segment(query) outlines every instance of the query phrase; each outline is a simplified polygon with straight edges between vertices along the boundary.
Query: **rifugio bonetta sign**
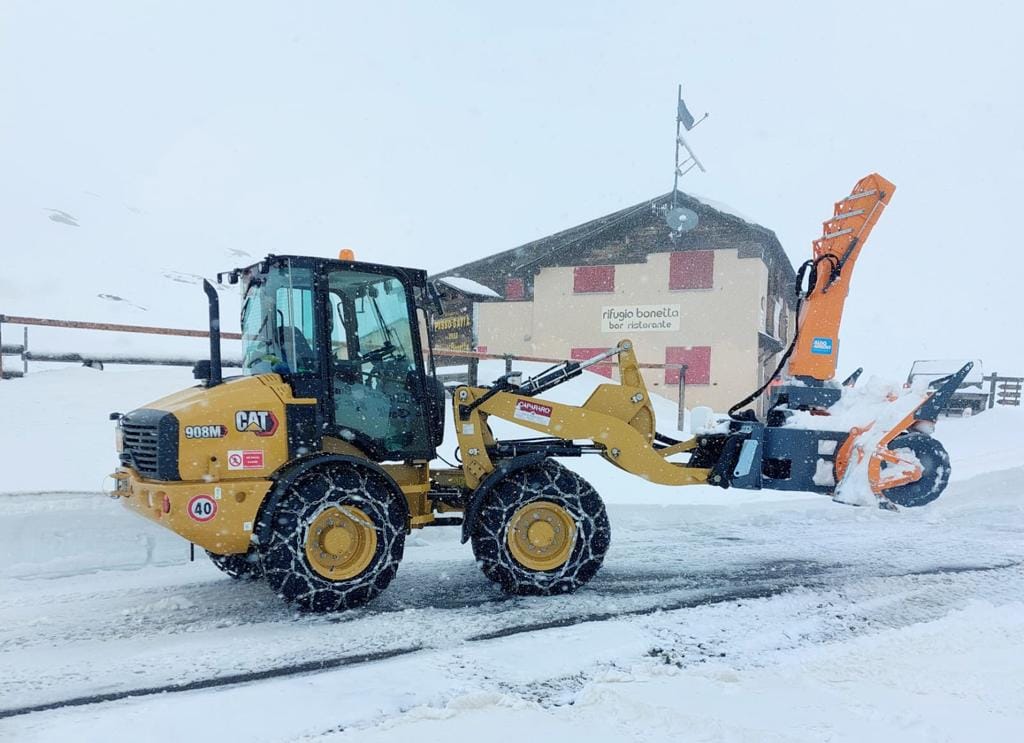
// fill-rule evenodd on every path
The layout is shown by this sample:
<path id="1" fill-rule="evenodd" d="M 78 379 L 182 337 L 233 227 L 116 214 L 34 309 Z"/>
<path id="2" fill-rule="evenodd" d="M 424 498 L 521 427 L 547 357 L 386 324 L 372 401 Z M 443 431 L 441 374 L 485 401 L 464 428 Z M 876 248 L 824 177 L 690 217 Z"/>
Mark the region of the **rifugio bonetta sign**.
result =
<path id="1" fill-rule="evenodd" d="M 601 311 L 601 331 L 607 333 L 663 331 L 678 331 L 680 327 L 680 304 L 658 304 L 650 305 L 632 304 L 634 305 L 604 306 Z"/>

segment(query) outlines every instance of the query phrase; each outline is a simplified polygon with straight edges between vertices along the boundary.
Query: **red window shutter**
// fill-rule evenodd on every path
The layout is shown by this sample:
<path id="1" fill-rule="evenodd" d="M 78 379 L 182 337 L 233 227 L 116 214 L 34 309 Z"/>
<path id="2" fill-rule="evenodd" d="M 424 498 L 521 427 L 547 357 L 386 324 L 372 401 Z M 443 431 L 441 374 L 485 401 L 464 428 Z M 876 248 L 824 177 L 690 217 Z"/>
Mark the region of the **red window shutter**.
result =
<path id="1" fill-rule="evenodd" d="M 574 284 L 573 289 L 574 293 L 614 292 L 615 286 L 615 265 L 609 266 L 579 266 L 574 268 Z"/>
<path id="2" fill-rule="evenodd" d="M 687 365 L 686 378 L 686 384 L 710 384 L 710 374 L 711 347 L 703 346 L 694 347 L 666 347 L 665 356 L 665 365 L 683 365 Z M 666 366 L 665 371 L 665 383 L 674 385 L 679 383 L 679 366 Z"/>
<path id="3" fill-rule="evenodd" d="M 525 299 L 525 283 L 523 278 L 508 278 L 506 282 L 505 299 L 511 301 Z"/>
<path id="4" fill-rule="evenodd" d="M 575 361 L 587 360 L 594 357 L 607 350 L 605 347 L 599 348 L 582 348 L 578 347 L 571 349 L 570 358 Z M 612 363 L 599 363 L 587 368 L 587 370 L 601 375 L 610 378 L 612 377 Z"/>
<path id="5" fill-rule="evenodd" d="M 714 260 L 714 251 L 710 250 L 675 252 L 670 253 L 669 288 L 673 290 L 680 289 L 704 289 L 713 288 Z"/>

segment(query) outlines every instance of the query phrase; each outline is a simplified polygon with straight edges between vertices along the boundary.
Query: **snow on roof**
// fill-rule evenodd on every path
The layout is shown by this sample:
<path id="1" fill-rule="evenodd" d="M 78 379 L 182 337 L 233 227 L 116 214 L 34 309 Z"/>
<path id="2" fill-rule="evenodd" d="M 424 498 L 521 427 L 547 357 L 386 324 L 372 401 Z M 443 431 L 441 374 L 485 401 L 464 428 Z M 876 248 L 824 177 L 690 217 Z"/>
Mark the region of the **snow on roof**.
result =
<path id="1" fill-rule="evenodd" d="M 720 212 L 731 215 L 751 224 L 757 224 L 755 220 L 740 212 L 731 206 L 723 202 L 713 199 L 691 192 L 687 192 L 688 195 L 704 204 L 713 208 Z"/>
<path id="2" fill-rule="evenodd" d="M 494 298 L 500 298 L 500 295 L 488 287 L 473 280 L 466 278 L 454 276 L 448 276 L 437 279 L 438 281 L 466 294 Z"/>

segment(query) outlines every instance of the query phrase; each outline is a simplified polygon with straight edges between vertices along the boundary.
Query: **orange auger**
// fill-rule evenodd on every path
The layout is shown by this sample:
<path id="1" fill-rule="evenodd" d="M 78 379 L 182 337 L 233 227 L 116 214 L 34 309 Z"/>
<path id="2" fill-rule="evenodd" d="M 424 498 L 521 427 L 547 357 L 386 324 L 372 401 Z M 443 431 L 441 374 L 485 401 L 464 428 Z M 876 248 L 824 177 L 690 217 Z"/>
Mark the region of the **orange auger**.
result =
<path id="1" fill-rule="evenodd" d="M 785 376 L 791 377 L 808 377 L 823 381 L 832 379 L 835 374 L 838 355 L 840 325 L 854 265 L 867 238 L 895 190 L 895 185 L 876 173 L 859 180 L 850 195 L 835 203 L 834 215 L 823 223 L 823 236 L 813 242 L 813 259 L 808 263 L 811 285 L 803 302 L 798 320 L 799 336 Z"/>

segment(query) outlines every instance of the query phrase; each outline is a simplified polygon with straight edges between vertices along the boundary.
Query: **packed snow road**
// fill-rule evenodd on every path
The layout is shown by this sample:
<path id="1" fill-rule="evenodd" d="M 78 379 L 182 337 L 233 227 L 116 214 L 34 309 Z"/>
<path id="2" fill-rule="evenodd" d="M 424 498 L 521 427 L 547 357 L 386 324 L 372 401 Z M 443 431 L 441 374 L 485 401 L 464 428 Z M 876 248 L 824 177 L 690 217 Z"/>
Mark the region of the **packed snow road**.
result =
<path id="1" fill-rule="evenodd" d="M 569 676 L 575 688 L 599 667 L 657 657 L 667 664 L 685 664 L 724 654 L 755 657 L 771 648 L 805 646 L 937 619 L 981 596 L 996 607 L 1024 600 L 1024 467 L 956 482 L 932 507 L 895 513 L 837 505 L 821 497 L 725 506 L 610 506 L 614 542 L 599 576 L 576 595 L 547 598 L 506 598 L 482 576 L 455 528 L 428 529 L 411 535 L 397 579 L 383 596 L 364 609 L 331 616 L 301 616 L 289 611 L 263 584 L 236 582 L 222 575 L 200 554 L 191 565 L 181 541 L 124 511 L 118 504 L 95 494 L 33 494 L 0 496 L 0 520 L 7 536 L 0 588 L 5 599 L 0 610 L 0 698 L 9 713 L 102 695 L 112 698 L 138 692 L 274 677 L 351 664 L 371 665 L 381 658 L 405 652 L 442 658 L 479 644 L 522 643 L 522 638 L 560 632 L 576 638 L 597 635 L 598 646 L 561 659 L 557 679 L 531 678 L 530 684 L 554 683 L 557 698 Z M 74 712 L 57 710 L 11 716 L 0 724 L 35 726 Z M 441 687 L 465 681 L 465 670 L 441 664 Z"/>

